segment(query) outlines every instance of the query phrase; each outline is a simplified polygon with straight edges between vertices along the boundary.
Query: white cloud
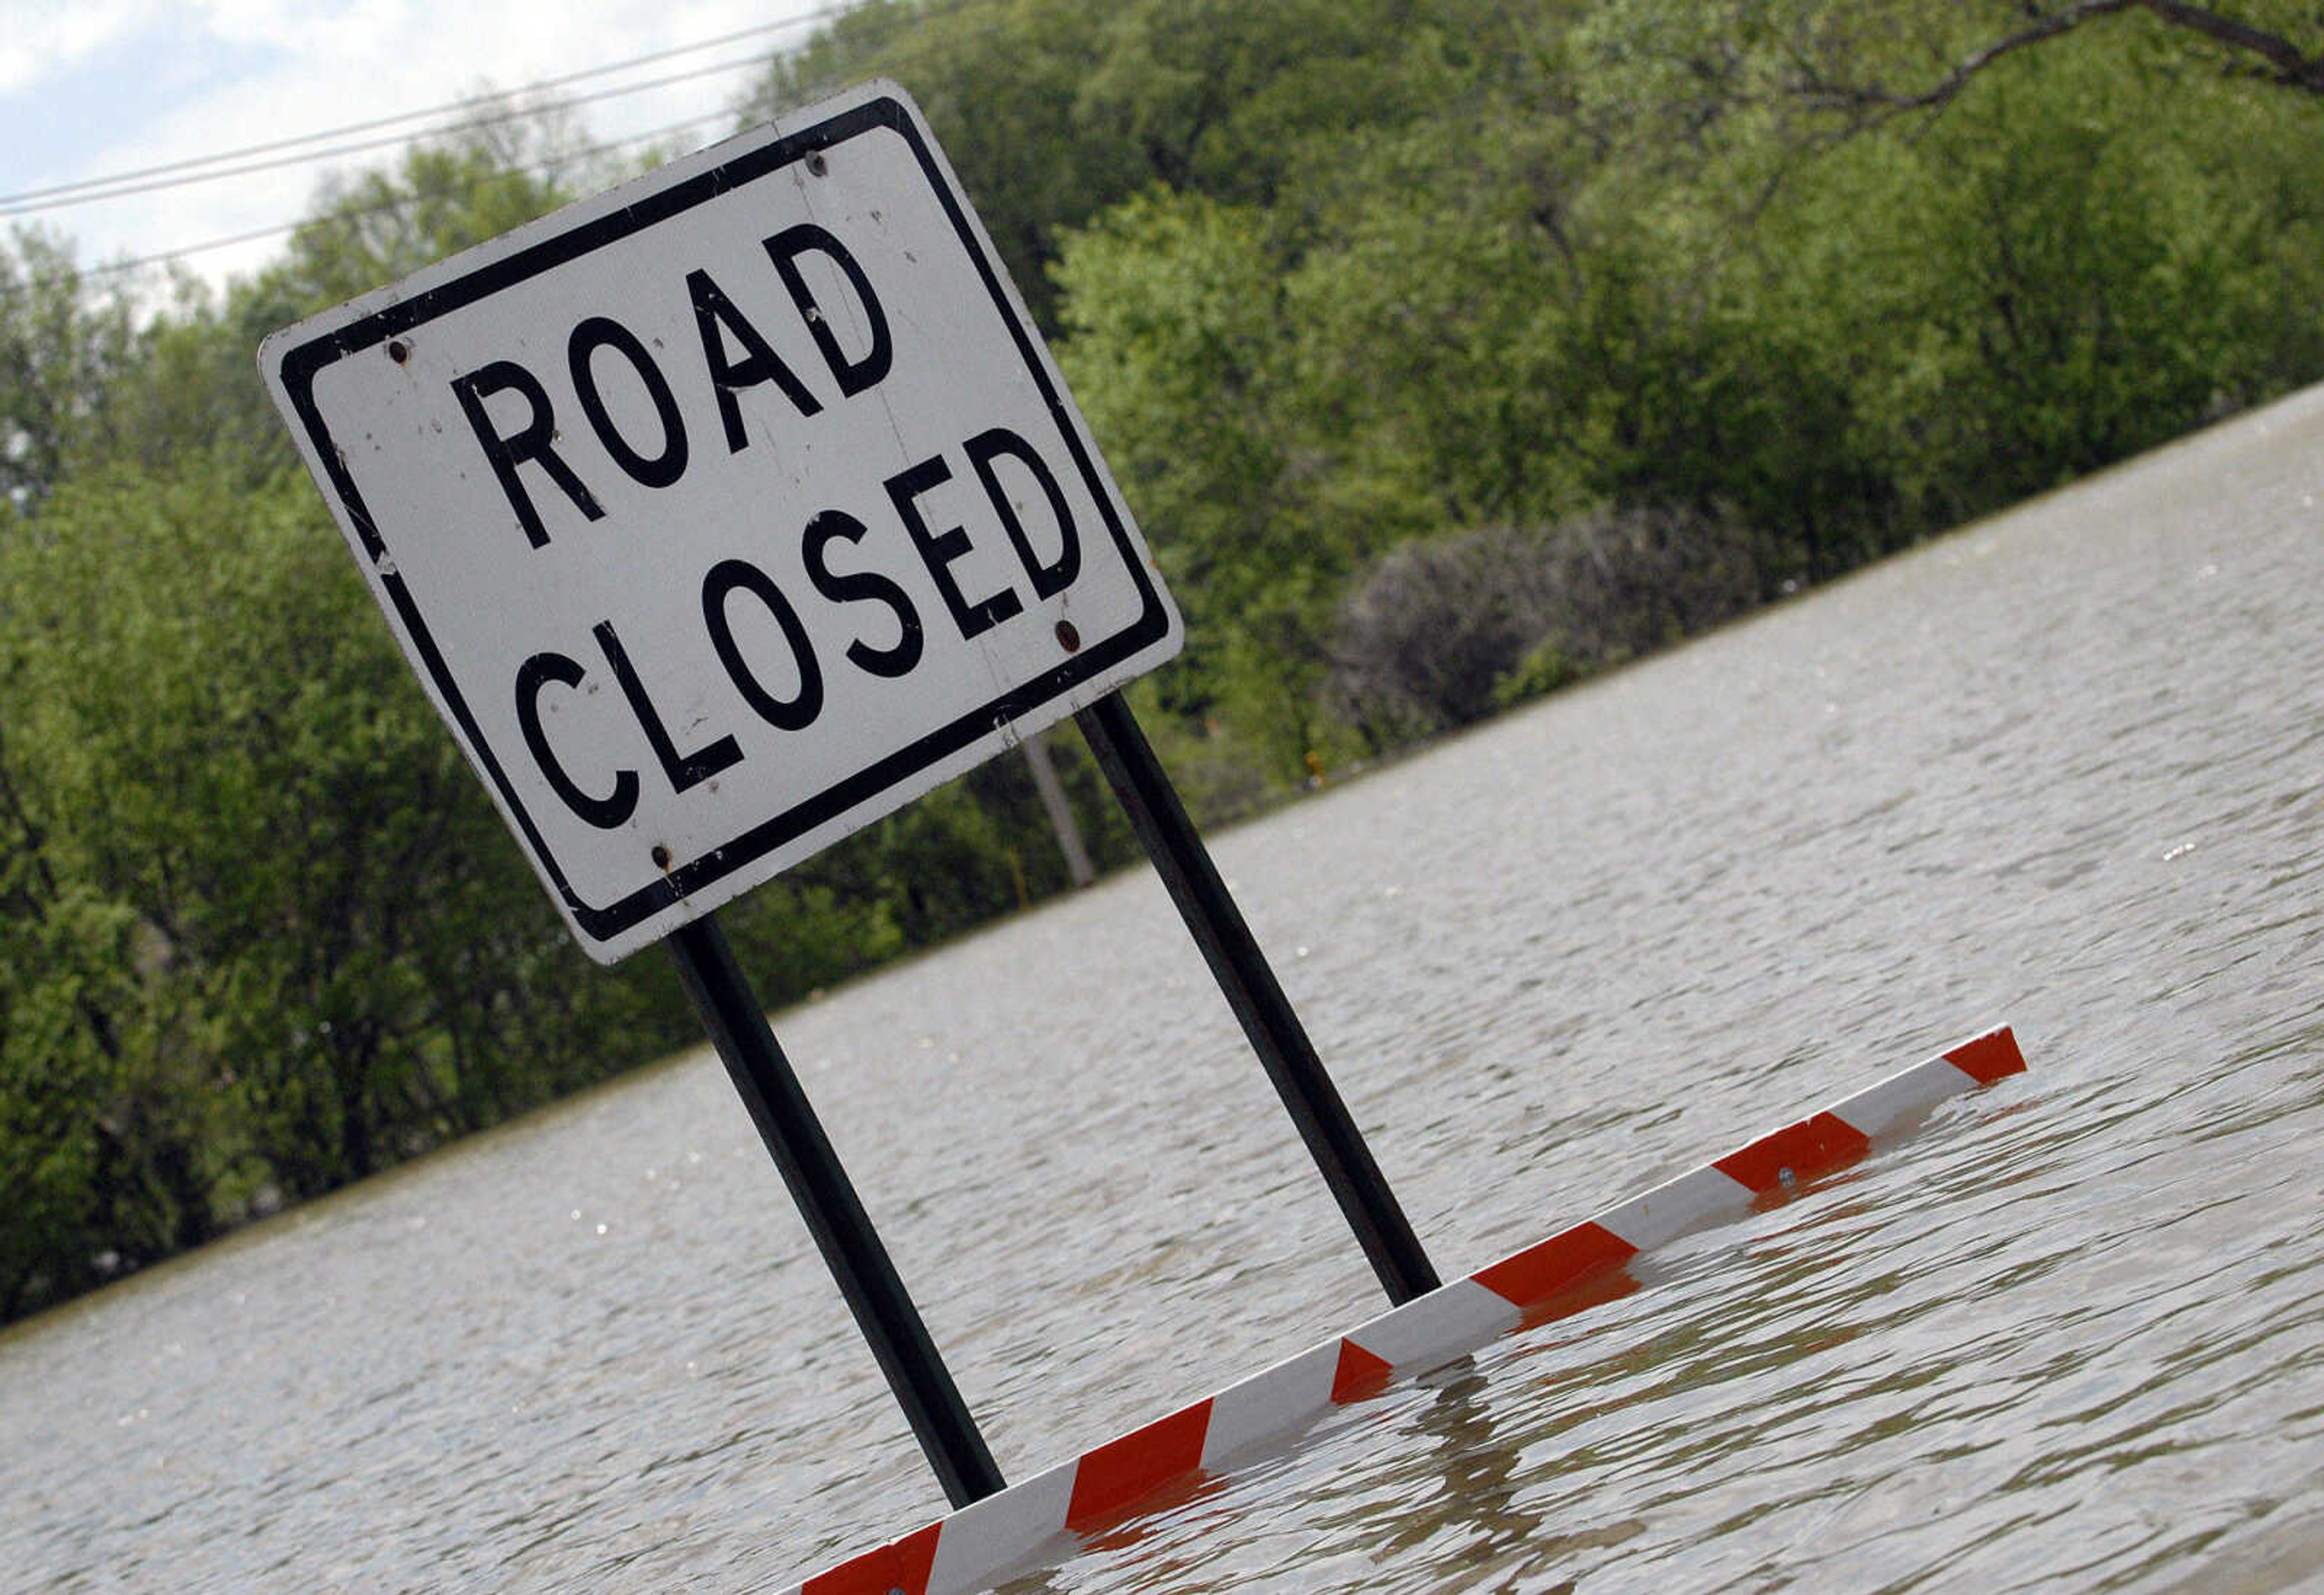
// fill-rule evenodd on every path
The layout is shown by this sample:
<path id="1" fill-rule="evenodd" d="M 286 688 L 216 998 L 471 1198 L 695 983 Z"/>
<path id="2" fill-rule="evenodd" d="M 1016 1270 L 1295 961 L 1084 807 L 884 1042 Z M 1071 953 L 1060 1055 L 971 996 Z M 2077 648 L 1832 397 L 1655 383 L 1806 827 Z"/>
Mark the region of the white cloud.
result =
<path id="1" fill-rule="evenodd" d="M 0 64 L 23 57 L 25 72 L 46 76 L 99 50 L 162 51 L 190 38 L 220 46 L 219 59 L 242 63 L 229 78 L 212 78 L 165 107 L 138 104 L 134 78 L 126 79 L 118 115 L 100 119 L 114 136 L 87 149 L 63 180 L 102 176 L 443 105 L 486 85 L 508 89 L 825 9 L 831 1 L 627 0 L 580 7 L 542 0 L 475 5 L 453 15 L 433 0 L 349 0 L 337 7 L 278 0 L 194 0 L 173 8 L 124 0 L 33 7 L 51 25 L 18 35 L 14 5 L 0 0 L 8 26 Z M 217 182 L 185 185 L 44 217 L 75 236 L 87 261 L 143 255 L 297 220 L 310 206 L 324 167 L 307 164 Z M 732 102 L 754 74 L 739 70 L 588 105 L 580 113 L 596 136 L 617 139 L 699 115 L 715 118 L 695 142 L 724 135 Z M 276 237 L 193 257 L 188 263 L 211 281 L 254 269 L 281 250 Z M 685 70 L 803 39 L 805 27 L 640 69 L 631 78 Z M 392 147 L 334 163 L 349 172 L 393 160 Z M 621 76 L 576 86 L 576 94 L 616 86 Z"/>
<path id="2" fill-rule="evenodd" d="M 107 46 L 151 27 L 162 14 L 157 0 L 8 0 L 0 5 L 0 92 L 18 91 L 77 64 Z"/>

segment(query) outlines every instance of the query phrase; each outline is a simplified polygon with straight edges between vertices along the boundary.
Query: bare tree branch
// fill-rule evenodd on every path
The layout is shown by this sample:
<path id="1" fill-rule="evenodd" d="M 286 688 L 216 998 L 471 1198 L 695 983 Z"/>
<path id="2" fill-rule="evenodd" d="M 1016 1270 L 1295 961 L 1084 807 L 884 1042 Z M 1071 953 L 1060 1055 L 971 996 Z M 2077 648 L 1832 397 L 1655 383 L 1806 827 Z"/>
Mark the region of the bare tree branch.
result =
<path id="1" fill-rule="evenodd" d="M 2269 32 L 2203 6 L 2183 4 L 2177 0 L 2136 0 L 2136 5 L 2168 25 L 2197 32 L 2241 54 L 2256 57 L 2267 64 L 2261 75 L 2282 85 L 2324 96 L 2324 52 L 2308 54 L 2282 34 Z"/>
<path id="2" fill-rule="evenodd" d="M 1917 92 L 1896 91 L 1877 83 L 1858 85 L 1834 83 L 1810 71 L 1794 82 L 1793 95 L 1814 108 L 1853 113 L 1865 124 L 1911 112 L 1940 110 L 1950 103 L 1981 73 L 2006 56 L 2060 37 L 2099 18 L 2141 10 L 2167 26 L 2190 32 L 2227 49 L 2239 69 L 2267 82 L 2324 97 L 2324 52 L 2309 53 L 2282 34 L 2271 32 L 2205 6 L 2172 0 L 2079 0 L 2048 11 L 2027 5 L 2027 23 L 1963 57 L 1939 81 Z"/>

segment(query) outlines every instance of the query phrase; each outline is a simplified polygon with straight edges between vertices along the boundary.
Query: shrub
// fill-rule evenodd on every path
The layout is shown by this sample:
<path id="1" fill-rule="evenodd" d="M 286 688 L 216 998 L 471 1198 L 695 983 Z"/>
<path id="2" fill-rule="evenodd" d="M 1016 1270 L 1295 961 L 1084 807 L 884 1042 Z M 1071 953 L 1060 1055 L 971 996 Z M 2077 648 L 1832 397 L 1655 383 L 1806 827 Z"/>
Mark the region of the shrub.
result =
<path id="1" fill-rule="evenodd" d="M 1405 544 L 1381 558 L 1342 603 L 1333 637 L 1329 690 L 1339 708 L 1378 746 L 1471 723 L 1508 702 L 1546 690 L 1705 629 L 1753 606 L 1763 596 L 1761 539 L 1726 512 L 1647 506 L 1593 511 L 1549 528 L 1500 525 Z"/>

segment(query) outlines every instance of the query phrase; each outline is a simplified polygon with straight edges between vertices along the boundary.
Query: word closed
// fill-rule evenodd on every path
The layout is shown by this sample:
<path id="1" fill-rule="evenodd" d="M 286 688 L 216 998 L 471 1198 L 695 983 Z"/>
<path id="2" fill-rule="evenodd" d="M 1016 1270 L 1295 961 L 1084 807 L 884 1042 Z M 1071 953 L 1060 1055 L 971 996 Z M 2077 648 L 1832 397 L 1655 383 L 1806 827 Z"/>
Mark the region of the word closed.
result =
<path id="1" fill-rule="evenodd" d="M 601 959 L 619 958 L 1175 653 L 1181 627 L 1113 484 L 915 107 L 879 83 L 566 210 L 269 339 L 261 364 L 409 657 L 586 947 Z"/>

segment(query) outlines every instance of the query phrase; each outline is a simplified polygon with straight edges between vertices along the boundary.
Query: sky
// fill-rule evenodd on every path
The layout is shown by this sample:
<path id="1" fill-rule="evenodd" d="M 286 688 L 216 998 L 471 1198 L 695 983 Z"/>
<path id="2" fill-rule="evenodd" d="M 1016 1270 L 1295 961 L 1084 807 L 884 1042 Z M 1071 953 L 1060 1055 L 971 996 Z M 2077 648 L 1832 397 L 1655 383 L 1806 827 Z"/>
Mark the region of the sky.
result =
<path id="1" fill-rule="evenodd" d="M 838 0 L 0 0 L 0 229 L 33 223 L 71 237 L 83 266 L 151 256 L 295 222 L 309 211 L 326 171 L 356 172 L 396 159 L 398 143 L 319 161 L 307 159 L 218 180 L 182 182 L 183 172 L 156 175 L 168 187 L 67 207 L 32 193 L 446 106 L 485 88 L 509 90 L 672 51 L 684 53 L 590 77 L 562 92 L 594 98 L 577 112 L 595 139 L 621 140 L 695 119 L 670 138 L 689 150 L 733 131 L 732 107 L 770 51 L 801 41 Z M 279 235 L 185 255 L 184 264 L 215 284 L 261 267 L 283 247 Z M 346 143 L 405 137 L 427 124 L 411 122 L 229 163 L 278 161 Z M 719 46 L 688 48 L 770 24 L 783 24 Z M 684 74 L 684 81 L 605 94 Z"/>

